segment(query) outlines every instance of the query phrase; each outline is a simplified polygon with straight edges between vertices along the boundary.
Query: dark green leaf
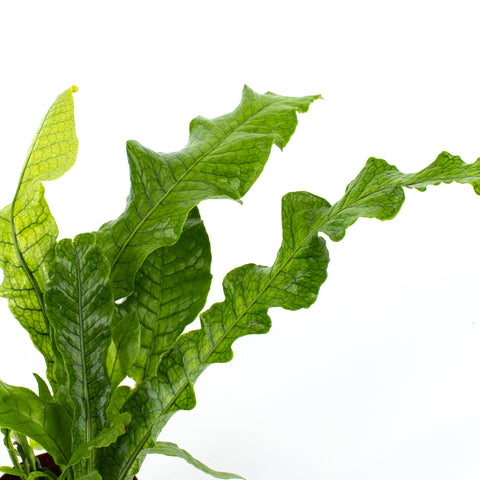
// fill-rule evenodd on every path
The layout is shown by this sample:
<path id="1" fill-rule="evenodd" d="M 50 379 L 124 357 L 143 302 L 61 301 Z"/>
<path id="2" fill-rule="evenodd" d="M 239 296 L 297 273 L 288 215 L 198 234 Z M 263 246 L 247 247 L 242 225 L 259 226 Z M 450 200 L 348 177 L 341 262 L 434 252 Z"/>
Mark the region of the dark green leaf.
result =
<path id="1" fill-rule="evenodd" d="M 123 413 L 115 416 L 115 418 L 111 420 L 109 425 L 95 436 L 96 437 L 87 443 L 80 444 L 71 456 L 68 463 L 64 468 L 59 480 L 63 480 L 67 475 L 70 469 L 83 460 L 92 457 L 94 452 L 99 449 L 106 447 L 112 444 L 119 436 L 124 434 L 131 418 L 128 413 Z M 92 467 L 88 472 L 85 473 L 75 474 L 75 478 L 97 478 L 98 471 Z"/>
<path id="2" fill-rule="evenodd" d="M 137 312 L 141 327 L 141 347 L 137 358 L 129 373 L 132 378 L 139 382 L 155 373 L 162 356 L 175 341 L 187 325 L 194 321 L 205 304 L 211 282 L 210 266 L 211 258 L 209 239 L 196 207 L 190 213 L 178 242 L 171 246 L 160 248 L 150 254 L 138 272 L 135 279 L 135 292 L 122 304 L 118 308 L 125 316 L 130 312 Z"/>
<path id="3" fill-rule="evenodd" d="M 107 425 L 106 410 L 110 395 L 110 383 L 106 366 L 108 350 L 111 342 L 110 323 L 114 308 L 113 298 L 109 284 L 109 264 L 95 244 L 94 234 L 83 234 L 76 237 L 74 241 L 64 240 L 58 243 L 56 250 L 56 258 L 49 271 L 49 281 L 45 297 L 47 312 L 53 328 L 56 342 L 62 354 L 68 374 L 69 384 L 69 392 L 75 411 L 73 422 L 73 450 L 92 441 Z M 86 473 L 92 468 L 93 457 L 87 460 Z"/>
<path id="4" fill-rule="evenodd" d="M 140 335 L 141 331 L 136 310 L 126 313 L 119 313 L 117 309 L 111 323 L 112 342 L 109 348 L 107 362 L 107 367 L 112 389 L 116 387 L 126 378 L 128 371 L 135 361 L 138 355 L 140 347 Z"/>

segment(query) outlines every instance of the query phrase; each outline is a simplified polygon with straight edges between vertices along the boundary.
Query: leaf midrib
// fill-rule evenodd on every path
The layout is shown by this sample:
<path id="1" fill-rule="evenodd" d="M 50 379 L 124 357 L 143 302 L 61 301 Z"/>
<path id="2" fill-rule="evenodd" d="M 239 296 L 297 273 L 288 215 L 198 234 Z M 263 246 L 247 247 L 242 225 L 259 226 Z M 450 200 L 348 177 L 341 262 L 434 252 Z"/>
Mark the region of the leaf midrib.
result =
<path id="1" fill-rule="evenodd" d="M 271 285 L 273 281 L 293 258 L 300 249 L 304 246 L 307 241 L 315 232 L 312 232 L 304 238 L 300 245 L 293 253 L 283 264 L 271 278 L 261 291 L 232 324 L 217 343 L 216 346 L 209 351 L 202 361 L 203 364 L 209 356 L 213 354 L 215 350 L 218 346 L 238 323 L 254 305 L 265 292 L 267 288 Z M 316 232 L 322 231 L 322 225 L 324 225 L 346 209 L 350 208 L 357 202 L 374 194 L 378 194 L 379 190 L 367 193 L 367 194 L 357 198 L 355 201 L 348 205 L 344 205 L 336 211 L 334 208 L 340 202 L 329 208 L 329 213 L 323 219 L 316 228 Z M 142 449 L 145 444 L 151 436 L 152 426 L 135 450 L 135 455 L 132 461 L 127 462 L 129 465 L 128 469 L 133 465 L 133 461 Z M 169 408 L 173 405 L 190 382 L 187 376 L 187 380 L 162 412 L 167 412 Z M 399 174 L 398 187 L 416 188 L 412 185 L 417 182 L 414 182 L 407 185 L 405 181 L 402 181 L 402 177 L 406 178 L 408 174 L 403 174 L 400 172 L 394 172 Z M 437 181 L 440 183 L 446 183 L 445 177 L 440 179 L 437 177 L 426 179 L 426 182 L 432 184 Z M 380 191 L 386 190 L 390 188 L 394 188 L 398 185 L 391 185 L 380 189 Z M 120 474 L 129 473 L 124 467 Z M 458 179 L 452 178 L 452 181 L 458 182 Z M 119 475 L 118 479 L 122 479 L 122 475 Z M 162 413 L 159 418 L 166 414 Z"/>
<path id="2" fill-rule="evenodd" d="M 338 210 L 336 207 L 340 202 L 341 200 L 331 207 L 331 212 L 328 216 L 330 220 L 343 211 L 354 207 L 358 203 L 370 196 L 376 195 L 390 189 L 405 187 L 411 189 L 426 188 L 429 186 L 434 186 L 445 182 L 446 184 L 454 182 L 464 184 L 464 182 L 460 182 L 459 178 L 454 176 L 442 177 L 438 175 L 433 177 L 419 180 L 415 180 L 415 177 L 419 174 L 406 174 L 396 170 L 386 170 L 378 175 L 383 175 L 393 181 L 393 183 L 371 191 L 354 199 L 351 203 L 343 204 Z M 465 179 L 465 183 L 469 184 L 475 180 L 469 180 Z M 412 176 L 413 181 L 408 181 L 408 177 Z M 464 162 L 463 166 L 471 166 Z M 386 175 L 391 172 L 393 175 Z M 475 175 L 468 175 L 472 177 Z"/>
<path id="3" fill-rule="evenodd" d="M 28 168 L 32 156 L 35 151 L 38 142 L 46 122 L 49 117 L 48 112 L 47 115 L 43 118 L 37 133 L 29 150 L 27 158 L 23 166 L 11 206 L 10 213 L 10 231 L 15 252 L 23 268 L 33 287 L 41 309 L 42 315 L 49 330 L 50 330 L 49 321 L 47 315 L 42 291 L 32 272 L 29 268 L 19 247 L 15 223 L 15 206 L 19 197 L 25 174 Z M 38 179 L 33 185 L 41 183 Z"/>
<path id="4" fill-rule="evenodd" d="M 81 267 L 79 259 L 79 255 L 75 243 L 73 243 L 76 262 L 77 277 L 78 313 L 79 335 L 81 357 L 82 379 L 83 400 L 85 411 L 85 420 L 86 424 L 84 442 L 89 443 L 92 439 L 92 426 L 91 409 L 89 391 L 89 386 L 87 373 L 84 334 L 85 336 L 84 327 L 83 302 Z M 88 459 L 87 457 L 87 472 L 90 472 L 93 464 L 93 451 L 91 451 Z"/>
<path id="5" fill-rule="evenodd" d="M 153 353 L 155 349 L 157 337 L 160 335 L 159 329 L 163 322 L 155 321 L 154 324 L 154 331 L 155 333 L 153 341 L 150 343 L 147 349 L 148 353 L 147 352 L 146 363 L 144 367 L 141 381 L 143 381 L 153 372 L 150 372 L 152 363 Z M 160 315 L 159 314 L 163 302 L 164 290 L 162 283 L 159 287 L 159 292 L 157 296 L 156 309 L 156 318 L 158 319 Z M 163 279 L 163 274 L 161 276 Z M 163 267 L 162 270 L 163 273 Z"/>
<path id="6" fill-rule="evenodd" d="M 132 239 L 141 227 L 165 199 L 190 172 L 209 155 L 212 155 L 221 145 L 226 139 L 232 135 L 249 120 L 253 118 L 263 110 L 272 105 L 272 103 L 264 106 L 238 124 L 220 139 L 215 147 L 204 153 L 195 161 L 184 172 L 170 187 L 164 194 L 152 207 L 140 221 L 127 238 L 123 245 L 121 246 L 120 250 L 112 262 L 112 270 L 114 269 L 120 258 L 123 253 Z M 179 153 L 185 150 L 183 148 Z"/>
<path id="7" fill-rule="evenodd" d="M 312 232 L 303 239 L 299 245 L 281 266 L 257 295 L 241 314 L 230 326 L 222 336 L 220 340 L 217 342 L 215 347 L 211 349 L 203 359 L 201 359 L 201 364 L 207 367 L 206 359 L 215 352 L 216 348 L 223 342 L 226 337 L 255 304 L 270 286 L 277 277 L 307 242 L 315 232 Z M 133 464 L 136 458 L 144 446 L 151 436 L 153 425 L 135 449 L 134 453 L 132 454 L 131 459 L 127 461 L 127 466 L 123 467 L 118 476 L 118 480 L 122 479 L 124 475 L 126 475 Z M 191 382 L 187 375 L 187 380 L 181 387 L 164 409 L 158 418 L 161 418 L 172 406 Z"/>

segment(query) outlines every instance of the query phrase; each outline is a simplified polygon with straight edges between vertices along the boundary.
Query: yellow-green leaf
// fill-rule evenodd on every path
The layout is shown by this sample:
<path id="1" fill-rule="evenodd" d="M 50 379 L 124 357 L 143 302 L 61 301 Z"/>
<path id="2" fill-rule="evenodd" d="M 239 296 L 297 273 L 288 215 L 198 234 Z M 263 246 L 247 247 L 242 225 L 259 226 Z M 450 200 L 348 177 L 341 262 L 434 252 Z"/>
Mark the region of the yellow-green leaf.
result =
<path id="1" fill-rule="evenodd" d="M 50 381 L 54 384 L 53 366 L 55 359 L 49 334 L 49 325 L 45 310 L 43 298 L 46 280 L 46 265 L 52 260 L 58 231 L 56 224 L 45 200 L 42 181 L 53 180 L 65 173 L 75 162 L 78 143 L 75 131 L 72 94 L 77 88 L 73 87 L 59 95 L 44 118 L 29 150 L 12 203 L 0 211 L 0 266 L 4 272 L 4 279 L 0 289 L 0 295 L 8 299 L 11 311 L 24 328 L 28 331 L 36 348 L 44 355 L 47 363 L 47 374 Z"/>

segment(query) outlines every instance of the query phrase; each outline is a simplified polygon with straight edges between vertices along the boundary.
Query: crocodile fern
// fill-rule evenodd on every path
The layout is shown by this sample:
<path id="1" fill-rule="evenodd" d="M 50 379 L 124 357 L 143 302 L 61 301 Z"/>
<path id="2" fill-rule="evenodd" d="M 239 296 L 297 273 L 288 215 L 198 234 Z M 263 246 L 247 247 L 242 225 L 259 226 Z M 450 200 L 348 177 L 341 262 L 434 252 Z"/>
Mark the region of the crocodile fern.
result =
<path id="1" fill-rule="evenodd" d="M 268 310 L 274 306 L 294 310 L 311 306 L 327 276 L 329 257 L 324 236 L 338 242 L 359 217 L 393 219 L 404 201 L 404 187 L 422 190 L 442 182 L 470 183 L 480 193 L 480 160 L 470 165 L 444 151 L 423 171 L 405 175 L 382 159 L 370 158 L 357 177 L 347 186 L 345 194 L 335 205 L 309 192 L 290 192 L 283 197 L 281 208 L 283 233 L 276 259 L 271 266 L 245 265 L 228 272 L 223 283 L 225 299 L 202 312 L 211 283 L 209 239 L 197 207 L 201 201 L 214 198 L 241 199 L 259 176 L 274 145 L 284 148 L 297 128 L 297 113 L 305 112 L 319 96 L 293 98 L 268 93 L 260 95 L 245 87 L 240 104 L 233 112 L 211 120 L 199 117 L 191 121 L 189 141 L 180 152 L 160 154 L 132 141 L 126 144 L 132 187 L 123 213 L 96 231 L 57 241 L 58 230 L 45 199 L 43 182 L 59 178 L 74 164 L 77 148 L 73 110 L 73 87 L 58 96 L 42 122 L 28 153 L 12 203 L 0 211 L 0 266 L 5 274 L 0 293 L 7 300 L 14 316 L 29 333 L 34 345 L 45 356 L 47 381 L 36 375 L 38 392 L 0 382 L 0 424 L 13 465 L 0 470 L 27 479 L 56 476 L 37 462 L 31 444 L 46 450 L 60 468 L 60 479 L 124 480 L 137 473 L 147 454 L 177 456 L 216 478 L 243 478 L 237 475 L 213 470 L 173 443 L 155 441 L 174 412 L 195 407 L 194 382 L 210 364 L 230 361 L 232 342 L 245 335 L 267 333 L 271 325 Z M 201 329 L 183 332 L 200 315 Z M 123 383 L 128 376 L 135 381 L 134 389 Z"/>

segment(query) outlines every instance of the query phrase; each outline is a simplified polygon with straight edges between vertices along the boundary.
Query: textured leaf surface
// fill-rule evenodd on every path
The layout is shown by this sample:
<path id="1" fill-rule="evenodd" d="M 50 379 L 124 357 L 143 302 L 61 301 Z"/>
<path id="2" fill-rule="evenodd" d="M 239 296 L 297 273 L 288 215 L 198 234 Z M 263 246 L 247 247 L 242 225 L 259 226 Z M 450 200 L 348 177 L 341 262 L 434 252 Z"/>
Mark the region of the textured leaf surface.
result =
<path id="1" fill-rule="evenodd" d="M 183 335 L 162 359 L 156 377 L 140 384 L 127 401 L 124 408 L 132 414 L 132 423 L 124 436 L 102 454 L 105 470 L 101 472 L 105 479 L 121 478 L 130 470 L 136 457 L 139 453 L 138 446 L 151 441 L 153 432 L 158 433 L 158 421 L 162 424 L 178 409 L 192 409 L 195 404 L 193 384 L 209 363 L 229 361 L 232 356 L 231 345 L 234 340 L 244 335 L 256 333 L 266 333 L 271 326 L 267 311 L 270 306 L 279 306 L 293 310 L 310 306 L 315 299 L 320 286 L 326 278 L 326 269 L 328 262 L 328 253 L 325 246 L 325 241 L 309 230 L 314 210 L 294 210 L 291 202 L 284 202 L 283 227 L 283 243 L 274 265 L 270 268 L 249 264 L 234 270 L 227 275 L 224 282 L 225 301 L 214 305 L 201 316 L 202 329 L 189 332 Z"/>
<path id="2" fill-rule="evenodd" d="M 53 380 L 53 369 L 54 356 L 50 339 L 48 320 L 45 313 L 43 297 L 45 289 L 45 265 L 52 260 L 58 230 L 44 197 L 43 181 L 56 179 L 66 172 L 74 163 L 78 144 L 75 132 L 72 94 L 77 88 L 72 87 L 58 97 L 43 120 L 41 125 L 28 152 L 12 204 L 0 211 L 0 266 L 4 272 L 4 279 L 0 289 L 0 295 L 8 298 L 11 311 L 30 335 L 34 344 L 46 359 L 49 379 Z"/>
<path id="3" fill-rule="evenodd" d="M 343 198 L 332 207 L 327 201 L 308 192 L 296 192 L 285 195 L 282 202 L 283 241 L 275 262 L 271 268 L 249 264 L 229 272 L 224 281 L 225 302 L 215 304 L 201 316 L 202 328 L 182 335 L 161 361 L 157 376 L 138 385 L 123 407 L 132 414 L 132 422 L 125 435 L 103 453 L 105 480 L 120 479 L 129 471 L 139 451 L 139 445 L 148 444 L 177 409 L 192 409 L 195 405 L 193 384 L 209 363 L 229 361 L 232 357 L 231 345 L 235 339 L 247 334 L 268 332 L 270 325 L 267 308 L 280 307 L 292 310 L 308 307 L 315 301 L 320 287 L 326 277 L 328 254 L 323 240 L 317 236 L 322 231 L 338 241 L 345 235 L 345 230 L 361 216 L 378 218 L 382 220 L 393 218 L 398 212 L 404 199 L 402 187 L 425 189 L 427 185 L 435 185 L 443 181 L 448 182 L 472 183 L 478 194 L 477 183 L 480 179 L 480 160 L 468 166 L 458 158 L 444 152 L 428 167 L 417 174 L 403 174 L 383 160 L 371 158 L 356 179 L 350 183 Z"/>
<path id="4" fill-rule="evenodd" d="M 95 245 L 95 238 L 93 234 L 83 234 L 76 237 L 74 242 L 67 239 L 59 242 L 56 249 L 56 258 L 49 271 L 49 281 L 45 297 L 47 312 L 53 328 L 56 342 L 62 354 L 68 374 L 70 398 L 75 408 L 73 427 L 73 451 L 82 444 L 91 442 L 107 425 L 106 410 L 110 394 L 110 383 L 106 366 L 108 350 L 111 342 L 110 323 L 114 307 L 113 298 L 108 280 L 110 271 L 108 262 Z M 91 468 L 91 464 L 85 468 Z"/>
<path id="5" fill-rule="evenodd" d="M 106 447 L 112 444 L 120 435 L 124 434 L 131 417 L 128 413 L 117 414 L 116 416 L 110 420 L 110 425 L 102 430 L 89 442 L 80 444 L 73 453 L 70 458 L 68 464 L 66 464 L 59 479 L 62 480 L 66 477 L 70 469 L 76 466 L 79 462 L 92 456 L 95 450 Z M 82 472 L 75 474 L 75 478 L 98 478 L 98 469 L 90 468 L 88 472 Z"/>
<path id="6" fill-rule="evenodd" d="M 116 423 L 116 419 L 120 413 L 121 410 L 127 398 L 131 392 L 131 388 L 126 385 L 122 385 L 117 387 L 113 390 L 107 410 L 107 418 L 109 419 L 109 423 Z"/>
<path id="7" fill-rule="evenodd" d="M 317 96 L 297 98 L 280 96 L 270 93 L 260 95 L 245 87 L 240 105 L 232 113 L 210 120 L 200 117 L 191 121 L 189 141 L 183 150 L 173 153 L 156 153 L 132 141 L 127 143 L 127 149 L 132 187 L 124 213 L 117 219 L 102 226 L 99 233 L 101 245 L 112 264 L 112 278 L 116 298 L 125 297 L 133 291 L 133 277 L 148 255 L 157 248 L 175 243 L 179 238 L 185 221 L 190 210 L 203 200 L 211 198 L 224 198 L 239 199 L 246 193 L 261 172 L 267 160 L 273 144 L 281 148 L 285 146 L 294 132 L 297 124 L 296 112 L 305 112 Z"/>
<path id="8" fill-rule="evenodd" d="M 25 435 L 42 445 L 54 458 L 58 465 L 66 465 L 71 454 L 71 420 L 62 408 L 57 404 L 45 401 L 27 388 L 11 386 L 0 381 L 0 426 Z"/>
<path id="9" fill-rule="evenodd" d="M 47 402 L 53 402 L 54 400 L 51 394 L 48 386 L 44 380 L 37 374 L 33 373 L 36 379 L 38 387 L 38 394 L 41 399 Z"/>
<path id="10" fill-rule="evenodd" d="M 224 472 L 215 471 L 196 459 L 190 454 L 173 443 L 167 442 L 156 442 L 155 446 L 151 448 L 145 449 L 145 453 L 150 454 L 159 454 L 181 458 L 199 470 L 216 478 L 221 479 L 232 479 L 232 478 L 245 480 L 244 477 L 235 474 Z"/>
<path id="11" fill-rule="evenodd" d="M 435 161 L 422 171 L 412 174 L 405 174 L 401 172 L 394 166 L 390 165 L 383 159 L 372 158 L 368 159 L 367 163 L 355 180 L 348 185 L 344 197 L 332 207 L 328 214 L 328 219 L 324 223 L 321 229 L 335 241 L 341 240 L 345 234 L 346 229 L 360 217 L 377 218 L 381 220 L 390 220 L 398 213 L 405 198 L 402 187 L 415 188 L 421 191 L 425 190 L 427 186 L 455 182 L 472 185 L 476 193 L 480 194 L 480 159 L 471 164 L 465 164 L 458 156 L 454 156 L 446 152 L 442 152 Z"/>
<path id="12" fill-rule="evenodd" d="M 84 443 L 75 450 L 69 462 L 70 466 L 78 463 L 81 459 L 85 458 L 93 451 L 97 449 L 106 447 L 110 445 L 121 435 L 123 435 L 131 418 L 127 412 L 116 416 L 109 426 L 104 429 L 97 434 L 94 439 L 87 443 Z"/>
<path id="13" fill-rule="evenodd" d="M 195 208 L 190 214 L 184 226 L 183 232 L 176 244 L 158 249 L 150 254 L 136 275 L 134 292 L 118 309 L 125 315 L 136 312 L 140 321 L 141 329 L 141 344 L 139 354 L 129 373 L 132 378 L 139 382 L 155 373 L 162 356 L 184 330 L 187 325 L 194 321 L 205 304 L 211 282 L 210 267 L 211 263 L 210 242 L 197 208 Z"/>
<path id="14" fill-rule="evenodd" d="M 136 312 L 134 310 L 125 314 L 120 314 L 117 308 L 111 322 L 111 327 L 112 341 L 108 350 L 107 367 L 108 372 L 112 389 L 116 387 L 126 378 L 128 371 L 134 363 L 138 355 L 140 347 L 140 326 Z"/>

